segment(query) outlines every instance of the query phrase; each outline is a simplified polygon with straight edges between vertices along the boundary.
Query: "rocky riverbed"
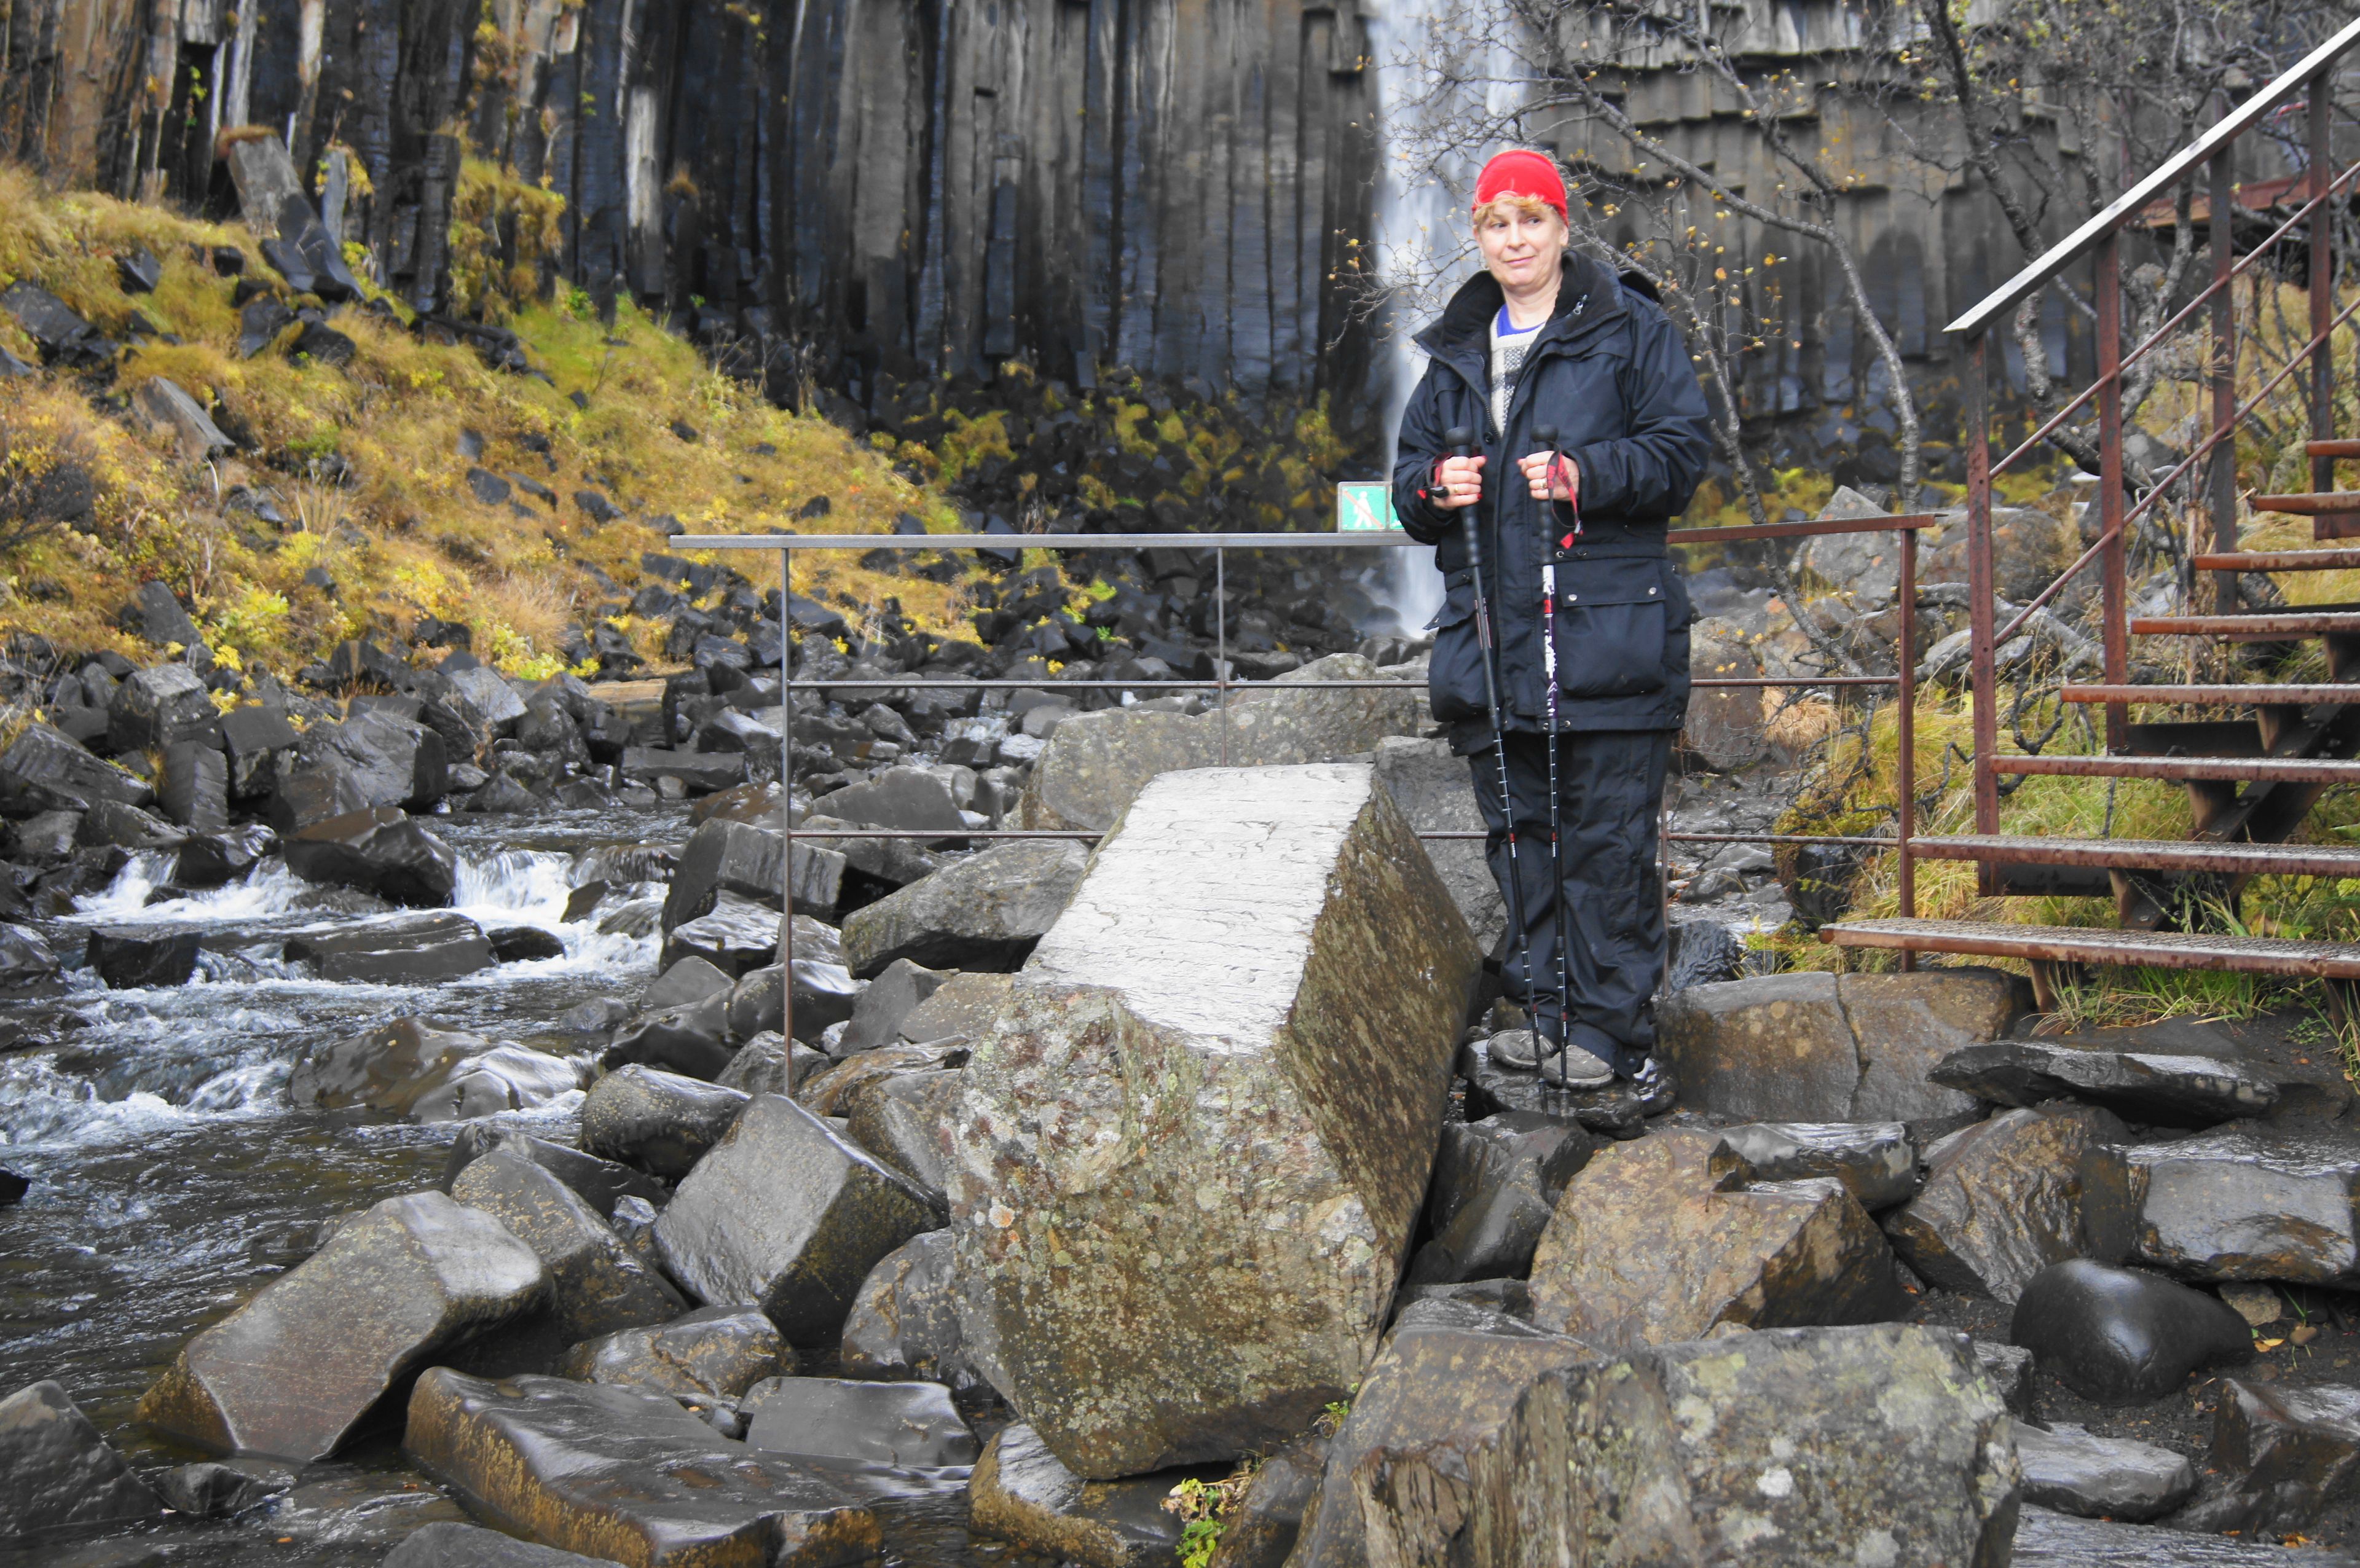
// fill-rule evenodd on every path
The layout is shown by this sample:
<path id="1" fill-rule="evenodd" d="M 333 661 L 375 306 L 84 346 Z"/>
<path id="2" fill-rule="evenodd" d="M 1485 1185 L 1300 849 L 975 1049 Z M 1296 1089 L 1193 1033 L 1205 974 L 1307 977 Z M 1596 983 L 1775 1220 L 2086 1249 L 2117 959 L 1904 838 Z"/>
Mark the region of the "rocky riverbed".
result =
<path id="1" fill-rule="evenodd" d="M 1675 852 L 1677 947 L 1658 1023 L 1679 1096 L 1549 1089 L 1483 973 L 1502 916 L 1471 844 L 1416 837 L 1475 825 L 1464 765 L 1428 735 L 1416 691 L 1348 683 L 1418 675 L 1415 644 L 1269 659 L 1222 712 L 1172 696 L 1061 691 L 1041 639 L 1123 645 L 1088 668 L 1143 683 L 1206 657 L 1145 561 L 1098 626 L 986 611 L 987 646 L 879 638 L 720 578 L 683 585 L 740 616 L 681 621 L 691 669 L 656 681 L 513 682 L 463 655 L 348 645 L 296 689 L 257 681 L 240 702 L 186 661 L 64 660 L 13 676 L 41 706 L 0 753 L 5 835 L 0 1057 L 0 1563 L 1174 1563 L 1188 1541 L 1222 1564 L 1586 1561 L 1922 1563 L 2349 1562 L 2256 1541 L 2347 1541 L 2360 1478 L 2360 1344 L 2343 1293 L 2360 1278 L 2360 1137 L 2333 1042 L 2289 1024 L 2043 1038 L 2020 982 L 1994 971 L 1752 975 L 1731 928 L 1785 920 L 1798 893 L 1743 846 Z M 1689 832 L 1762 832 L 1776 791 L 1743 771 L 1691 774 L 1668 803 Z M 858 683 L 796 709 L 796 789 L 778 789 L 780 638 L 809 678 Z M 974 672 L 1038 681 L 982 695 L 939 679 Z M 976 841 L 988 826 L 1106 835 Z"/>

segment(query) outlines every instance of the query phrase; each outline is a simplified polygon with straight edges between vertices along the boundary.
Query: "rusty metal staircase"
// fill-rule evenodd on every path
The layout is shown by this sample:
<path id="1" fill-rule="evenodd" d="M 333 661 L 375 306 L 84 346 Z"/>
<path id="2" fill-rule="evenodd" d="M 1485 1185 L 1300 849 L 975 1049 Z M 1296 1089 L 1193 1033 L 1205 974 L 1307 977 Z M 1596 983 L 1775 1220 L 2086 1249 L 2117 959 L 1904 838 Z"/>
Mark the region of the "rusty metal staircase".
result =
<path id="1" fill-rule="evenodd" d="M 2029 962 L 2045 1008 L 2061 975 L 2085 964 L 2215 969 L 2324 979 L 2340 1012 L 2360 974 L 2360 945 L 2214 933 L 2200 929 L 2204 909 L 2233 909 L 2248 880 L 2269 874 L 2360 879 L 2360 846 L 2288 844 L 2328 789 L 2360 782 L 2360 604 L 2241 605 L 2240 576 L 2360 569 L 2360 548 L 2330 541 L 2360 538 L 2360 492 L 2334 489 L 2337 463 L 2360 460 L 2360 440 L 2335 435 L 2333 332 L 2360 309 L 2360 298 L 2338 310 L 2333 217 L 2350 209 L 2360 164 L 2336 166 L 2334 83 L 2360 44 L 2355 20 L 1946 329 L 1964 344 L 1975 833 L 1901 838 L 1900 856 L 1974 862 L 1983 896 L 2114 896 L 2118 924 L 2112 930 L 1916 918 L 1905 869 L 1903 915 L 1827 924 L 1821 938 L 1845 947 L 2007 957 Z M 1994 629 L 1991 517 L 1994 478 L 2038 451 L 2068 420 L 2093 416 L 2099 459 L 2099 539 L 2005 627 Z M 1999 750 L 1996 658 L 2033 614 L 2093 563 L 2101 571 L 2103 681 L 2061 687 L 2060 701 L 2104 708 L 2104 754 L 2030 756 Z M 1992 462 L 1988 377 L 1994 340 L 2027 299 L 2087 261 L 2094 315 L 2097 378 L 2003 459 Z M 2009 836 L 1998 832 L 2001 778 L 2065 777 L 2180 782 L 2191 794 L 2192 838 L 2178 841 Z M 2210 432 L 2190 455 L 2132 498 L 2123 446 L 2125 371 L 2198 321 L 2209 334 Z M 2290 376 L 2308 371 L 2310 493 L 2250 497 L 2251 510 L 2311 517 L 2317 550 L 2245 550 L 2240 540 L 2234 438 L 2255 408 Z M 2137 221 L 2192 185 L 2206 209 L 2212 278 L 2127 354 L 2122 346 L 2124 255 L 2139 242 Z M 2214 613 L 2132 616 L 2126 612 L 2126 542 L 2134 524 L 2174 495 L 2201 496 L 2191 528 L 2210 521 L 2210 547 L 2191 550 L 2191 570 L 2211 579 Z M 2327 681 L 2244 684 L 2133 684 L 2130 637 L 2324 645 Z M 2241 401 L 2233 286 L 2252 268 L 2282 260 L 2296 243 L 2306 249 L 2310 339 Z M 2302 204 L 2239 254 L 2233 166 L 2246 135 L 2299 114 L 2308 128 Z M 2213 717 L 2132 722 L 2135 707 L 2209 710 Z"/>

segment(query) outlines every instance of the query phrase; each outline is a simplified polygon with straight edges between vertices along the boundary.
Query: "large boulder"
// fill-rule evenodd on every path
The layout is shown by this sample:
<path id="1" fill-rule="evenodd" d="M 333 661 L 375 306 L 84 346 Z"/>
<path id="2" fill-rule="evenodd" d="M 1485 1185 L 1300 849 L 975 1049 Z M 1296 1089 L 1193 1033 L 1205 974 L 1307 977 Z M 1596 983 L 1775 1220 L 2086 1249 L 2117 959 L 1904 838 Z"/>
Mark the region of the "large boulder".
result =
<path id="1" fill-rule="evenodd" d="M 2024 1479 L 2023 1500 L 2075 1515 L 2140 1522 L 2159 1517 L 2180 1506 L 2194 1490 L 2198 1480 L 2189 1459 L 2174 1451 L 2135 1440 L 2097 1436 L 2080 1426 L 2060 1422 L 2045 1429 L 2018 1421 L 2014 1434 Z"/>
<path id="2" fill-rule="evenodd" d="M 1682 1105 L 1708 1114 L 1752 1121 L 1924 1121 L 1974 1113 L 1974 1096 L 1929 1082 L 1928 1074 L 1960 1048 L 2003 1037 L 2026 1008 L 2019 981 L 1996 970 L 1968 968 L 1888 975 L 1782 974 L 1688 987 L 1667 996 L 1658 1009 L 1656 1054 L 1680 1077 Z"/>
<path id="3" fill-rule="evenodd" d="M 310 963 L 322 978 L 342 983 L 393 985 L 424 985 L 456 978 L 493 965 L 497 961 L 482 930 L 464 916 L 446 911 L 308 931 L 287 938 L 282 950 L 287 961 Z"/>
<path id="4" fill-rule="evenodd" d="M 2114 1264 L 2129 1254 L 2139 1205 L 2136 1187 L 2120 1148 L 2125 1128 L 2111 1114 L 2093 1106 L 2014 1110 L 1952 1134 L 1927 1150 L 1925 1184 L 1916 1199 L 1887 1215 L 1884 1224 L 1897 1253 L 1919 1276 L 1945 1289 L 2013 1303 L 2031 1279 L 2049 1265 L 2077 1257 Z"/>
<path id="5" fill-rule="evenodd" d="M 2253 1355 L 2251 1333 L 2243 1318 L 2216 1297 L 2144 1271 L 2113 1267 L 2086 1259 L 2070 1259 L 2045 1268 L 2024 1287 L 2011 1323 L 2011 1339 L 2032 1353 L 2038 1364 L 2084 1399 L 2113 1407 L 2143 1404 L 2174 1394 L 2202 1367 L 2245 1361 Z"/>
<path id="6" fill-rule="evenodd" d="M 837 1378 L 784 1377 L 769 1379 L 752 1389 L 742 1403 L 748 1421 L 745 1441 L 754 1448 L 804 1456 L 836 1465 L 875 1465 L 930 1469 L 973 1465 L 980 1446 L 954 1406 L 946 1387 L 926 1382 L 887 1383 Z"/>
<path id="7" fill-rule="evenodd" d="M 140 807 L 154 800 L 154 788 L 142 779 L 96 757 L 50 724 L 36 723 L 27 725 L 0 756 L 0 811 L 19 818 L 49 811 L 87 811 L 103 800 Z"/>
<path id="8" fill-rule="evenodd" d="M 844 1095 L 840 1105 L 848 1138 L 889 1166 L 902 1172 L 931 1192 L 943 1192 L 948 1179 L 949 1129 L 965 1092 L 965 1073 L 952 1068 L 890 1073 L 864 1083 Z"/>
<path id="9" fill-rule="evenodd" d="M 850 823 L 904 831 L 939 830 L 946 835 L 956 835 L 967 827 L 949 788 L 941 778 L 924 768 L 904 766 L 887 768 L 874 777 L 828 794 L 825 799 L 828 815 Z"/>
<path id="10" fill-rule="evenodd" d="M 2346 1502 L 2360 1481 L 2360 1391 L 2344 1386 L 2280 1387 L 2233 1377 L 2222 1379 L 2207 1468 L 2218 1480 L 2180 1521 L 2201 1530 L 2268 1537 L 2307 1530 L 2330 1506 Z"/>
<path id="11" fill-rule="evenodd" d="M 1868 1323 L 1900 1316 L 1907 1309 L 1889 1250 L 1873 1221 L 1841 1183 L 1826 1178 L 1746 1185 L 1743 1163 L 1718 1133 L 1677 1129 L 1603 1149 L 1568 1184 L 1532 1260 L 1533 1320 L 1601 1347 L 1622 1349 L 1695 1339 L 1727 1326 L 1754 1329 Z"/>
<path id="12" fill-rule="evenodd" d="M 2323 1285 L 2348 1285 L 2360 1280 L 2360 1138 L 2327 1131 L 2278 1131 L 2231 1126 L 2181 1140 L 2137 1145 L 2124 1151 L 2139 1197 L 2136 1240 L 2136 1258 L 2183 1278 L 2206 1280 L 2277 1279 Z"/>
<path id="13" fill-rule="evenodd" d="M 85 951 L 88 963 L 108 987 L 117 989 L 186 985 L 194 973 L 202 937 L 198 931 L 138 927 L 110 929 L 102 927 L 92 930 Z"/>
<path id="14" fill-rule="evenodd" d="M 1329 1453 L 1318 1500 L 1305 1519 L 1293 1568 L 1352 1568 L 1370 1563 L 1448 1563 L 1474 1568 L 1537 1563 L 1729 1563 L 1798 1568 L 1873 1563 L 1885 1568 L 2001 1568 L 2016 1523 L 2018 1476 L 2009 1415 L 1961 1336 L 1930 1327 L 1897 1325 L 1777 1330 L 1665 1346 L 1622 1360 L 1592 1359 L 1571 1340 L 1406 1323 L 1362 1386 Z"/>
<path id="15" fill-rule="evenodd" d="M 1679 748 L 1686 762 L 1713 773 L 1733 770 L 1761 760 L 1770 750 L 1761 687 L 1707 687 L 1693 690 L 1679 735 Z M 1690 672 L 1693 679 L 1761 679 L 1765 671 L 1755 639 L 1741 625 L 1710 616 L 1690 626 Z"/>
<path id="16" fill-rule="evenodd" d="M 1758 1181 L 1782 1181 L 1825 1177 L 1841 1181 L 1863 1208 L 1874 1212 L 1907 1201 L 1917 1193 L 1919 1182 L 1919 1148 L 1906 1124 L 1897 1122 L 1863 1123 L 1755 1123 L 1721 1129 L 1721 1135 Z"/>
<path id="17" fill-rule="evenodd" d="M 480 1515 L 543 1543 L 647 1568 L 822 1568 L 862 1563 L 877 1552 L 880 1536 L 875 1516 L 831 1483 L 787 1461 L 727 1439 L 667 1395 L 644 1388 L 526 1376 L 491 1383 L 439 1367 L 420 1378 L 410 1399 L 404 1454 L 449 1486 Z"/>
<path id="18" fill-rule="evenodd" d="M 712 1080 L 728 1066 L 733 1057 L 728 1023 L 728 993 L 709 994 L 700 1000 L 631 1018 L 617 1029 L 601 1061 L 610 1070 L 637 1062 L 702 1080 Z"/>
<path id="19" fill-rule="evenodd" d="M 1954 1051 L 1932 1071 L 1934 1081 L 1994 1104 L 2028 1108 L 2052 1099 L 2072 1098 L 2101 1105 L 2142 1125 L 2204 1127 L 2238 1117 L 2264 1116 L 2278 1102 L 2279 1084 L 2242 1063 L 2208 1057 L 2109 1050 L 2067 1042 L 2037 1040 L 1998 1040 Z"/>
<path id="20" fill-rule="evenodd" d="M 167 663 L 134 672 L 118 686 L 109 704 L 108 750 L 119 754 L 165 747 L 206 729 L 217 719 L 212 697 L 202 677 L 186 664 Z"/>
<path id="21" fill-rule="evenodd" d="M 629 1195 L 660 1203 L 669 1197 L 667 1187 L 624 1165 L 518 1131 L 480 1123 L 460 1129 L 453 1139 L 438 1187 L 445 1192 L 471 1163 L 496 1150 L 509 1152 L 542 1167 L 585 1199 L 598 1215 L 612 1215 L 619 1200 Z"/>
<path id="22" fill-rule="evenodd" d="M 442 908 L 451 905 L 456 886 L 457 860 L 447 845 L 396 806 L 381 805 L 322 820 L 293 833 L 281 845 L 289 869 L 307 880 L 357 888 L 411 908 Z"/>
<path id="23" fill-rule="evenodd" d="M 666 933 L 711 911 L 719 897 L 727 893 L 779 909 L 790 843 L 780 831 L 718 815 L 699 825 L 683 849 L 666 892 L 661 925 Z M 806 842 L 793 844 L 794 904 L 798 909 L 825 910 L 836 905 L 845 858 L 835 850 Z"/>
<path id="24" fill-rule="evenodd" d="M 1596 1142 L 1578 1123 L 1530 1112 L 1505 1112 L 1479 1121 L 1449 1123 L 1443 1128 L 1425 1215 L 1431 1236 L 1412 1260 L 1405 1282 L 1415 1285 L 1524 1275 L 1565 1183 L 1590 1160 Z"/>
<path id="25" fill-rule="evenodd" d="M 304 731 L 291 756 L 281 760 L 271 811 L 272 822 L 284 833 L 356 809 L 410 805 L 429 807 L 449 789 L 448 751 L 441 736 L 424 724 L 383 708 L 370 708 L 340 723 L 317 724 Z"/>
<path id="26" fill-rule="evenodd" d="M 0 1547 L 38 1538 L 145 1523 L 160 1518 L 164 1505 L 99 1432 L 57 1382 L 41 1380 L 0 1399 Z"/>
<path id="27" fill-rule="evenodd" d="M 1417 832 L 1482 832 L 1485 826 L 1478 808 L 1468 758 L 1455 755 L 1448 740 L 1390 735 L 1378 742 L 1373 761 L 1378 779 Z M 1425 840 L 1429 858 L 1481 948 L 1488 952 L 1499 942 L 1506 924 L 1505 902 L 1487 864 L 1481 839 Z"/>
<path id="28" fill-rule="evenodd" d="M 164 1434 L 213 1451 L 264 1454 L 301 1461 L 323 1460 L 379 1416 L 399 1417 L 382 1407 L 421 1366 L 453 1347 L 544 1305 L 551 1279 L 539 1257 L 496 1219 L 433 1191 L 386 1200 L 337 1229 L 323 1247 L 221 1323 L 197 1334 L 139 1403 L 138 1418 Z"/>
<path id="29" fill-rule="evenodd" d="M 445 1029 L 431 1018 L 411 1015 L 365 1032 L 310 1048 L 296 1062 L 289 1078 L 288 1097 L 298 1107 L 326 1109 L 366 1107 L 404 1116 L 420 1122 L 439 1122 L 540 1106 L 580 1086 L 579 1071 L 562 1059 L 466 1031 Z"/>
<path id="30" fill-rule="evenodd" d="M 963 1326 L 967 1353 L 1076 1474 L 1101 1477 L 1236 1455 L 1297 1432 L 1355 1381 L 1370 1358 L 1426 1184 L 1455 1044 L 1480 955 L 1412 831 L 1365 764 L 1176 772 L 1142 789 L 974 1047 L 953 1141 L 949 1192 L 956 1253 L 968 1287 Z"/>
<path id="31" fill-rule="evenodd" d="M 735 979 L 778 962 L 781 920 L 775 908 L 731 894 L 720 894 L 710 909 L 672 928 L 665 937 L 660 960 L 667 968 L 691 957 L 702 958 Z"/>
<path id="32" fill-rule="evenodd" d="M 626 1247 L 604 1216 L 552 1172 L 520 1154 L 500 1149 L 473 1162 L 451 1187 L 453 1200 L 497 1218 L 541 1258 L 552 1279 L 552 1297 L 546 1322 L 559 1347 L 621 1330 L 660 1323 L 687 1310 L 677 1290 Z"/>
<path id="33" fill-rule="evenodd" d="M 871 979 L 899 959 L 932 968 L 1000 971 L 1015 969 L 1062 913 L 1080 879 L 1087 855 L 1079 844 L 1071 841 L 1020 840 L 998 844 L 853 912 L 843 924 L 845 961 L 856 976 Z"/>
<path id="34" fill-rule="evenodd" d="M 880 1261 L 864 1281 L 845 1323 L 840 1344 L 840 1362 L 846 1376 L 892 1380 L 921 1379 L 942 1383 L 960 1392 L 981 1386 L 985 1381 L 964 1353 L 958 1310 L 960 1294 L 950 1233 L 946 1229 L 920 1234 Z"/>
<path id="35" fill-rule="evenodd" d="M 829 1124 L 786 1098 L 761 1094 L 751 1101 L 726 1135 L 687 1176 L 657 1222 L 656 1239 L 672 1277 L 705 1302 L 759 1304 L 794 1344 L 817 1345 L 834 1340 L 868 1272 L 888 1253 L 941 1222 L 933 1196 L 852 1144 Z"/>
<path id="36" fill-rule="evenodd" d="M 1329 681 L 1382 680 L 1385 673 L 1360 654 L 1337 654 L 1231 695 L 1225 708 L 1193 716 L 1115 708 L 1076 715 L 1060 724 L 1035 762 L 1018 810 L 1025 828 L 1108 830 L 1149 780 L 1166 772 L 1228 766 L 1262 768 L 1332 762 L 1371 753 L 1386 735 L 1420 735 L 1430 724 L 1424 694 L 1411 688 L 1329 687 Z"/>

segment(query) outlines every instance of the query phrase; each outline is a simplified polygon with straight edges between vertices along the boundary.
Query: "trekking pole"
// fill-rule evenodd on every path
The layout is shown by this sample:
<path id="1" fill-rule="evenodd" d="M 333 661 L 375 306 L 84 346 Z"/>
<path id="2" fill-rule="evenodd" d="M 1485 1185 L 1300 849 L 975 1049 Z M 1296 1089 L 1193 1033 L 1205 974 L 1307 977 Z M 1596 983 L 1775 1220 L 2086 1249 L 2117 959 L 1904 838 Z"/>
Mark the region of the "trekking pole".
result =
<path id="1" fill-rule="evenodd" d="M 1533 982 L 1514 807 L 1505 751 L 1505 728 L 1496 671 L 1494 637 L 1488 596 L 1484 592 L 1481 552 L 1475 505 L 1462 509 L 1462 524 L 1475 597 L 1474 611 L 1490 718 L 1493 734 L 1510 867 L 1509 910 L 1524 980 L 1528 1007 L 1532 998 Z M 1447 429 L 1444 438 L 1451 457 L 1471 458 L 1474 432 L 1465 426 Z"/>
<path id="2" fill-rule="evenodd" d="M 1560 1083 L 1565 1080 L 1569 1048 L 1571 992 L 1568 954 L 1565 880 L 1561 844 L 1562 807 L 1559 785 L 1559 695 L 1555 625 L 1557 599 L 1555 566 L 1556 540 L 1551 500 L 1545 500 L 1543 515 L 1548 521 L 1542 542 L 1542 633 L 1546 697 L 1547 787 L 1549 791 L 1550 866 L 1554 890 L 1553 917 L 1560 1011 L 1557 1055 Z M 1549 452 L 1543 488 L 1553 492 L 1558 469 L 1558 431 L 1555 426 L 1535 426 L 1535 436 Z"/>

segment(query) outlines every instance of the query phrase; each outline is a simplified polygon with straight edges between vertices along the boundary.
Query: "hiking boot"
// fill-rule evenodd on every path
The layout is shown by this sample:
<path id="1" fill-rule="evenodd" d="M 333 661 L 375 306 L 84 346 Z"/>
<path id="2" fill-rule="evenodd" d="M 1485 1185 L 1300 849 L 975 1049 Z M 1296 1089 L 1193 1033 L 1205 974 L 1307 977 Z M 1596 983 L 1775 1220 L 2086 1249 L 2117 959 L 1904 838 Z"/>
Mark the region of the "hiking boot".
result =
<path id="1" fill-rule="evenodd" d="M 1544 1055 L 1539 1064 L 1543 1083 L 1577 1090 L 1604 1089 L 1614 1082 L 1615 1074 L 1611 1064 L 1576 1045 L 1559 1049 L 1552 1049 Z"/>
<path id="2" fill-rule="evenodd" d="M 1535 1035 L 1532 1029 L 1509 1029 L 1491 1035 L 1487 1049 L 1488 1058 L 1492 1067 L 1519 1072 L 1532 1072 L 1539 1063 L 1539 1049 Z"/>
<path id="3" fill-rule="evenodd" d="M 1643 1116 L 1653 1118 L 1672 1110 L 1676 1102 L 1678 1086 L 1676 1075 L 1658 1060 L 1651 1056 L 1645 1059 L 1628 1082 L 1638 1097 Z"/>

